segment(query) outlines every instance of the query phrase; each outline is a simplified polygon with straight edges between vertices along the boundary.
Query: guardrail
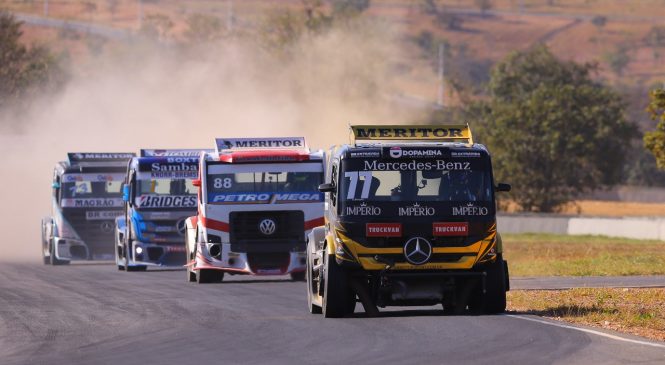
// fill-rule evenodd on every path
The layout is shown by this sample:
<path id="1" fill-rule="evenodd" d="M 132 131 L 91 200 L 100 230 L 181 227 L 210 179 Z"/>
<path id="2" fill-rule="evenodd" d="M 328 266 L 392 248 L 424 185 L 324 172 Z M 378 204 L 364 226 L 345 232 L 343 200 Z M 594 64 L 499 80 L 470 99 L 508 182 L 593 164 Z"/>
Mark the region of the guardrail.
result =
<path id="1" fill-rule="evenodd" d="M 638 239 L 665 240 L 665 217 L 624 217 L 616 218 L 568 216 L 550 214 L 499 214 L 496 219 L 500 233 L 541 233 L 582 235 L 586 234 Z"/>

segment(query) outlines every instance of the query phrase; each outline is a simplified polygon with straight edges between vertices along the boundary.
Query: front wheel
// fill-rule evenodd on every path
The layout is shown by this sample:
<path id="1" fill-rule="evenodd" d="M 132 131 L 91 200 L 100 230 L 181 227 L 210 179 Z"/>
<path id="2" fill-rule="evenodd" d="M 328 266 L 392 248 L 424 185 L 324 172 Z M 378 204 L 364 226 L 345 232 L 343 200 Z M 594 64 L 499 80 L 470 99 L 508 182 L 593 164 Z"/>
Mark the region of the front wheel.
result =
<path id="1" fill-rule="evenodd" d="M 213 283 L 223 282 L 224 273 L 223 271 L 211 269 L 199 269 L 196 273 L 196 282 L 200 284 Z"/>
<path id="2" fill-rule="evenodd" d="M 127 266 L 125 267 L 126 271 L 131 272 L 138 272 L 145 271 L 147 270 L 147 266 L 143 265 L 140 265 L 136 266 Z"/>
<path id="3" fill-rule="evenodd" d="M 56 257 L 55 252 L 55 243 L 52 243 L 50 247 L 50 263 L 55 266 L 58 265 L 66 265 L 70 264 L 70 260 L 61 260 Z"/>
<path id="4" fill-rule="evenodd" d="M 337 318 L 342 317 L 349 313 L 350 305 L 352 298 L 355 304 L 355 296 L 350 287 L 346 272 L 336 261 L 335 256 L 325 253 L 324 276 L 324 292 L 322 304 L 322 311 L 325 318 Z"/>
<path id="5" fill-rule="evenodd" d="M 505 312 L 506 306 L 506 279 L 505 275 L 506 271 L 505 266 L 506 264 L 501 255 L 499 254 L 494 262 L 486 265 L 484 270 L 486 274 L 485 282 L 486 292 L 482 294 L 482 288 L 478 288 L 475 292 L 470 307 L 481 311 L 486 314 L 496 314 Z"/>
<path id="6" fill-rule="evenodd" d="M 305 275 L 306 277 L 306 272 L 304 271 L 300 271 L 302 272 L 294 272 L 290 273 L 290 277 L 292 281 L 297 281 L 302 282 L 306 280 Z"/>
<path id="7" fill-rule="evenodd" d="M 314 296 L 316 292 L 317 297 L 319 292 L 318 290 L 319 286 L 317 283 L 315 286 L 314 274 L 312 260 L 312 251 L 310 245 L 313 244 L 308 241 L 307 248 L 306 264 L 306 268 L 307 296 L 309 312 L 312 314 L 322 314 L 322 308 L 318 304 L 314 303 Z"/>

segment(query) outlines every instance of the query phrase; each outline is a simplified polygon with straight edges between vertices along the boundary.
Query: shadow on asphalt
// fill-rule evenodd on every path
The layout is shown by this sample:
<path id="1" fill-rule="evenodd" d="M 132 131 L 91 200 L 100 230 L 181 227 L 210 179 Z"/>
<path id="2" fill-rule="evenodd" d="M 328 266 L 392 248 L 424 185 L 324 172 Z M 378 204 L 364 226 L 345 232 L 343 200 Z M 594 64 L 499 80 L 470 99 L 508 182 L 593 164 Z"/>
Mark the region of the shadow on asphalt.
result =
<path id="1" fill-rule="evenodd" d="M 442 309 L 409 309 L 405 310 L 385 310 L 380 312 L 378 316 L 373 317 L 366 314 L 366 312 L 362 311 L 357 312 L 347 318 L 391 318 L 414 317 L 471 317 L 480 316 L 484 314 L 469 311 L 465 311 L 461 313 L 450 313 L 446 312 Z"/>
<path id="2" fill-rule="evenodd" d="M 235 284 L 242 284 L 263 283 L 294 283 L 295 281 L 288 279 L 272 279 L 274 280 L 266 279 L 256 279 L 254 280 L 251 279 L 247 280 L 239 280 L 227 281 L 225 280 L 219 283 L 220 284 L 224 285 Z M 303 281 L 303 285 L 305 285 L 304 283 Z"/>

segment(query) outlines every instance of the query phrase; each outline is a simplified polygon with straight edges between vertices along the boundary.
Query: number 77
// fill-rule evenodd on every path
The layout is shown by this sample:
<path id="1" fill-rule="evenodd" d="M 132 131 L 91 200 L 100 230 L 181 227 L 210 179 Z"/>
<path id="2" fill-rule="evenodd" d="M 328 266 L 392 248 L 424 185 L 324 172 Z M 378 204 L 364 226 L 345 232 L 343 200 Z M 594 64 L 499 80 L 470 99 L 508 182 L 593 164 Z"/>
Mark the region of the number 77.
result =
<path id="1" fill-rule="evenodd" d="M 349 178 L 350 180 L 349 186 L 347 194 L 347 200 L 355 200 L 356 190 L 359 178 L 362 177 L 363 179 L 363 185 L 361 194 L 360 199 L 366 199 L 368 198 L 371 185 L 372 175 L 372 171 L 365 171 L 359 172 L 357 171 L 345 172 L 345 178 Z"/>

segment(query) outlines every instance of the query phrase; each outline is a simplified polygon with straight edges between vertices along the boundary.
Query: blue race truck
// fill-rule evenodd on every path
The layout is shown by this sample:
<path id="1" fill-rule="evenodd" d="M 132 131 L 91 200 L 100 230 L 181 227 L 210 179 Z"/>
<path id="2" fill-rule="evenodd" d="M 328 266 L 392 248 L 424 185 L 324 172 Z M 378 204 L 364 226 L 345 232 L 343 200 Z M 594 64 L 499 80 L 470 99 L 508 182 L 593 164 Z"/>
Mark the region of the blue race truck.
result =
<path id="1" fill-rule="evenodd" d="M 42 243 L 42 255 L 44 264 L 63 265 L 78 260 L 113 260 L 113 235 L 115 218 L 122 213 L 122 193 L 121 189 L 128 161 L 136 155 L 132 153 L 68 153 L 68 159 L 57 163 L 54 167 L 52 181 L 52 215 L 42 219 L 41 229 Z"/>
<path id="2" fill-rule="evenodd" d="M 139 157 L 133 158 L 128 165 L 122 190 L 124 203 L 124 213 L 115 220 L 115 256 L 118 269 L 128 271 L 144 271 L 149 266 L 181 266 L 185 264 L 184 242 L 185 238 L 185 219 L 197 213 L 197 189 L 191 181 L 198 178 L 199 155 L 203 150 L 188 149 L 170 150 L 156 150 L 142 149 Z"/>

